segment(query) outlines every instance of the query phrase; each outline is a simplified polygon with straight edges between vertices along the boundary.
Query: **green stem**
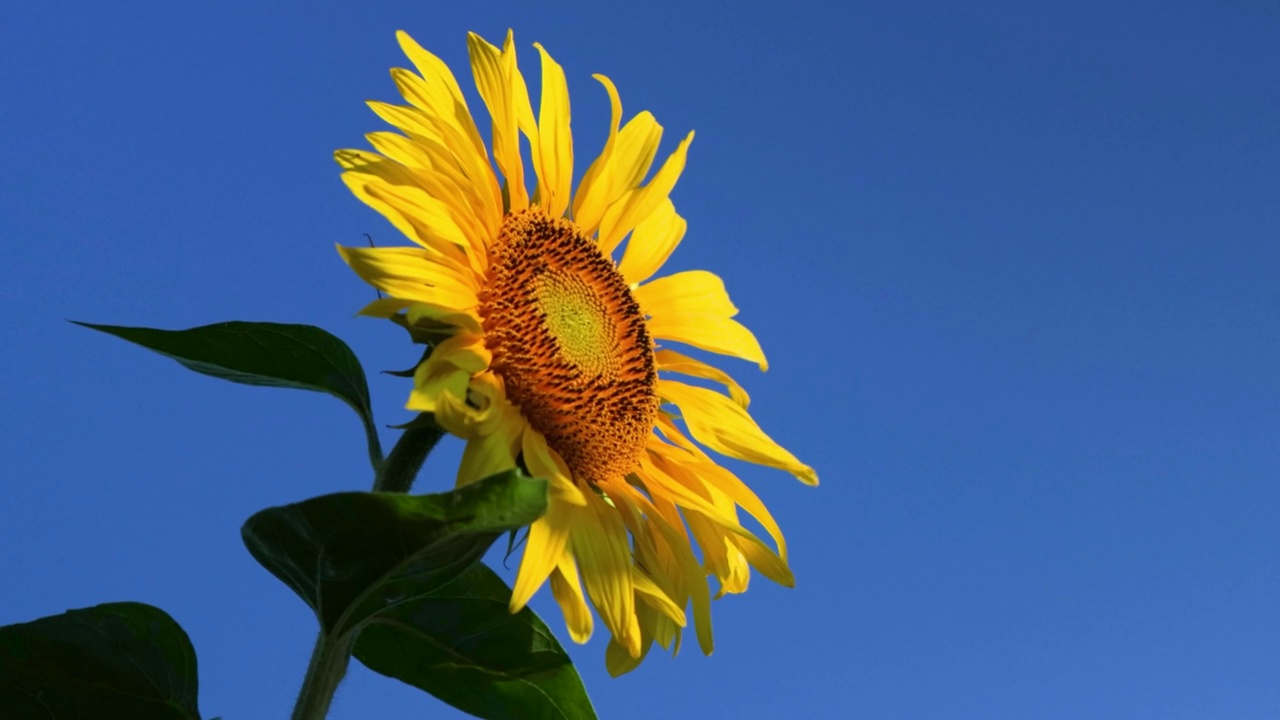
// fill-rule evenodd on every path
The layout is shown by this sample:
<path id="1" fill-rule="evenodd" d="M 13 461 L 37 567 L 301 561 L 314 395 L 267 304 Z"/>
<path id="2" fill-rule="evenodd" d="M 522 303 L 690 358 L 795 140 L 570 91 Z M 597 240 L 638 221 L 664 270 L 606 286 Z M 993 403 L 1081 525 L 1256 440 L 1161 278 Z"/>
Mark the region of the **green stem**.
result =
<path id="1" fill-rule="evenodd" d="M 382 459 L 375 432 L 370 431 L 370 453 L 377 469 L 373 491 L 408 493 L 427 456 L 444 434 L 429 414 L 422 414 L 406 428 L 389 455 Z M 349 633 L 339 638 L 330 638 L 322 631 L 319 636 L 292 716 L 292 720 L 324 720 L 338 686 L 346 672 L 353 647 L 355 633 Z"/>
<path id="2" fill-rule="evenodd" d="M 348 667 L 354 637 L 350 634 L 337 638 L 330 638 L 322 631 L 319 635 L 291 720 L 324 720 L 330 707 L 334 694 Z"/>
<path id="3" fill-rule="evenodd" d="M 381 445 L 377 430 L 371 419 L 363 421 L 366 437 L 368 452 L 371 464 L 375 469 L 379 468 L 383 465 L 384 461 Z"/>
<path id="4" fill-rule="evenodd" d="M 409 425 L 379 468 L 373 491 L 408 493 L 424 461 L 444 433 L 435 423 L 431 416 L 424 413 Z"/>

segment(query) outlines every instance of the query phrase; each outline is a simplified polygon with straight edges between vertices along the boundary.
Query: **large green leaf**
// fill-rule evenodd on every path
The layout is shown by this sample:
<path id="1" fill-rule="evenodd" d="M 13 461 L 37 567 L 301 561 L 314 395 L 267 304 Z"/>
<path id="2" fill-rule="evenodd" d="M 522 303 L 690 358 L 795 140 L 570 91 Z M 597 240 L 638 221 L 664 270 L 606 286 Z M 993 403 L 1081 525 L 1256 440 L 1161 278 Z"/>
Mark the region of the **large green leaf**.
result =
<path id="1" fill-rule="evenodd" d="M 178 331 L 94 324 L 77 322 L 76 324 L 119 337 L 169 357 L 195 372 L 243 384 L 304 389 L 328 393 L 344 401 L 357 412 L 364 426 L 375 468 L 381 461 L 381 450 L 373 418 L 365 374 L 358 359 L 343 341 L 322 329 L 310 325 L 255 322 L 226 322 Z"/>
<path id="2" fill-rule="evenodd" d="M 196 656 L 186 633 L 169 615 L 157 608 L 140 603 L 122 602 L 75 610 L 25 623 L 0 627 L 0 717 L 16 720 L 82 720 L 126 718 L 133 720 L 198 720 Z"/>
<path id="3" fill-rule="evenodd" d="M 450 582 L 478 560 L 501 533 L 532 523 L 546 507 L 546 483 L 510 470 L 447 493 L 413 496 L 396 493 L 339 493 L 258 512 L 241 528 L 244 542 L 255 558 L 314 608 L 325 634 L 335 637 L 354 631 L 360 624 L 395 605 L 429 593 Z"/>
<path id="4" fill-rule="evenodd" d="M 354 655 L 370 669 L 416 686 L 460 709 L 486 720 L 575 720 L 596 718 L 583 684 L 566 653 L 543 622 L 528 607 L 513 616 L 508 609 L 511 592 L 503 580 L 479 562 L 446 586 L 380 613 L 363 628 L 357 639 Z"/>

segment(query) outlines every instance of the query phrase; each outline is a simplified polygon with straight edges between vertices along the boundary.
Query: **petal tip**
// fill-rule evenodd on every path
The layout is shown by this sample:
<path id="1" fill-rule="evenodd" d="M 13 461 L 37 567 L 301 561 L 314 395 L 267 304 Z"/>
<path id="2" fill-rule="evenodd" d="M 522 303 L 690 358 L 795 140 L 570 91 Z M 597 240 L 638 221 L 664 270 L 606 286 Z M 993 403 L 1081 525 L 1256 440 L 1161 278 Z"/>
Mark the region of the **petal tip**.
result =
<path id="1" fill-rule="evenodd" d="M 509 602 L 509 613 L 514 615 L 520 612 L 526 605 L 528 601 L 529 597 L 520 597 L 513 594 Z"/>
<path id="2" fill-rule="evenodd" d="M 814 468 L 807 466 L 803 466 L 794 472 L 795 476 L 805 484 L 811 486 L 819 486 L 819 479 Z"/>

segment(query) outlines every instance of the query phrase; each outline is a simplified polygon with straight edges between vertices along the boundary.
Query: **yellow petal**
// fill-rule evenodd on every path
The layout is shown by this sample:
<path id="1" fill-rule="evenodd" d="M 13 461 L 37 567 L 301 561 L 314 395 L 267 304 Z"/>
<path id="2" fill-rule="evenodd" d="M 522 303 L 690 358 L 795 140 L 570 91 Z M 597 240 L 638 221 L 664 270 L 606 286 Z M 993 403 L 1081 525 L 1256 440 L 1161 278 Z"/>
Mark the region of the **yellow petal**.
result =
<path id="1" fill-rule="evenodd" d="M 785 539 L 778 524 L 766 507 L 750 488 L 728 469 L 715 463 L 708 458 L 692 458 L 669 446 L 665 448 L 651 446 L 651 451 L 664 457 L 667 461 L 664 466 L 673 477 L 679 478 L 686 473 L 694 475 L 707 485 L 715 493 L 719 493 L 730 502 L 740 507 L 759 522 L 776 542 L 781 559 L 787 558 L 787 547 Z M 710 518 L 723 518 L 723 511 L 709 514 Z"/>
<path id="2" fill-rule="evenodd" d="M 577 568 L 571 553 L 566 551 L 551 576 L 551 590 L 564 615 L 567 628 L 573 641 L 580 644 L 586 642 L 593 633 L 593 617 L 586 603 L 580 582 Z"/>
<path id="3" fill-rule="evenodd" d="M 412 138 L 392 131 L 376 131 L 365 134 L 366 138 L 378 153 L 407 169 L 416 183 L 424 187 L 420 181 L 425 175 L 424 171 L 441 175 L 449 184 L 454 192 L 470 185 L 457 163 L 436 138 L 419 136 Z"/>
<path id="4" fill-rule="evenodd" d="M 448 204 L 419 187 L 413 187 L 375 182 L 366 182 L 365 191 L 374 198 L 394 208 L 416 225 L 420 234 L 465 248 L 473 248 L 471 240 L 463 231 Z"/>
<path id="5" fill-rule="evenodd" d="M 382 280 L 398 280 L 468 291 L 474 294 L 480 287 L 480 279 L 467 268 L 463 268 L 423 248 L 402 246 L 376 247 L 350 247 L 338 245 L 338 250 L 343 259 L 363 278 L 372 284 Z"/>
<path id="6" fill-rule="evenodd" d="M 451 268 L 417 248 L 407 247 L 364 248 L 338 246 L 339 253 L 348 264 L 362 279 L 394 298 L 429 304 L 458 312 L 470 310 L 478 305 L 475 277 Z"/>
<path id="7" fill-rule="evenodd" d="M 517 128 L 528 140 L 535 177 L 542 166 L 542 150 L 539 128 L 533 112 L 526 83 L 518 67 L 517 56 L 513 40 L 513 33 L 509 30 L 503 47 L 502 56 L 504 67 L 512 85 L 513 100 L 517 118 Z"/>
<path id="8" fill-rule="evenodd" d="M 603 200 L 603 191 L 597 187 L 597 179 L 609 165 L 617 139 L 622 113 L 620 98 L 616 88 L 610 79 L 604 75 L 596 74 L 592 76 L 604 86 L 609 96 L 611 105 L 611 119 L 610 132 L 603 149 L 599 155 L 588 168 L 579 184 L 573 200 L 573 211 L 575 222 L 588 233 L 586 221 L 590 219 L 590 227 L 594 229 L 608 205 Z"/>
<path id="9" fill-rule="evenodd" d="M 633 578 L 637 595 L 642 600 L 681 626 L 687 624 L 683 609 L 674 603 L 660 587 L 641 568 L 635 568 L 633 572 Z"/>
<path id="10" fill-rule="evenodd" d="M 617 678 L 639 667 L 646 655 L 651 643 L 644 643 L 637 654 L 633 657 L 627 648 L 612 638 L 606 648 L 605 661 L 607 671 L 611 677 Z"/>
<path id="11" fill-rule="evenodd" d="M 478 336 L 483 334 L 482 326 L 474 308 L 455 311 L 441 308 L 437 306 L 419 303 L 408 305 L 405 319 L 408 325 L 413 326 L 421 325 L 450 326 L 462 331 Z"/>
<path id="12" fill-rule="evenodd" d="M 688 510 L 683 513 L 687 524 L 702 548 L 706 566 L 717 576 L 720 586 L 715 596 L 716 600 L 726 594 L 744 593 L 748 589 L 750 578 L 750 567 L 744 555 L 729 538 L 735 534 L 755 537 L 736 523 L 723 523 L 717 518 L 710 518 L 695 510 Z"/>
<path id="13" fill-rule="evenodd" d="M 710 592 L 702 569 L 693 555 L 687 538 L 683 533 L 683 524 L 677 525 L 678 516 L 668 520 L 658 506 L 642 493 L 629 486 L 624 486 L 615 495 L 618 499 L 633 503 L 649 520 L 649 524 L 656 532 L 655 539 L 677 559 L 683 579 L 689 591 L 694 613 L 694 624 L 700 647 L 705 654 L 710 655 L 714 646 L 710 615 Z"/>
<path id="14" fill-rule="evenodd" d="M 365 135 L 371 145 L 389 159 L 405 166 L 417 186 L 421 188 L 431 197 L 443 203 L 451 218 L 467 238 L 469 252 L 479 255 L 486 255 L 487 242 L 490 232 L 481 218 L 483 211 L 475 193 L 473 185 L 454 164 L 433 156 L 428 148 L 430 140 L 414 141 L 393 132 L 376 132 Z"/>
<path id="15" fill-rule="evenodd" d="M 433 99 L 431 106 L 467 136 L 479 157 L 487 159 L 486 149 L 469 111 L 460 87 L 447 64 L 423 48 L 404 31 L 397 31 L 396 35 L 402 50 L 422 75 L 428 88 L 442 88 L 447 94 L 448 98 Z"/>
<path id="16" fill-rule="evenodd" d="M 774 520 L 755 496 L 748 490 L 744 499 L 779 544 L 782 556 L 776 555 L 738 522 L 733 501 L 714 486 L 702 489 L 719 495 L 717 502 L 709 502 L 696 492 L 682 491 L 682 483 L 690 488 L 701 483 L 693 468 L 706 474 L 709 470 L 724 470 L 713 464 L 691 460 L 680 463 L 666 461 L 659 455 L 651 462 L 642 461 L 641 475 L 655 500 L 667 496 L 685 509 L 684 518 L 702 548 L 707 565 L 713 569 L 722 584 L 721 593 L 745 591 L 749 575 L 744 560 L 759 568 L 771 579 L 788 586 L 794 583 L 785 559 L 785 542 Z M 674 448 L 668 448 L 673 454 L 681 452 Z M 728 470 L 723 473 L 736 480 Z M 651 446 L 650 453 L 658 453 Z"/>
<path id="17" fill-rule="evenodd" d="M 457 484 L 460 488 L 475 481 L 516 467 L 516 458 L 519 452 L 520 437 L 524 429 L 525 423 L 518 413 L 505 404 L 495 409 L 499 418 L 487 432 L 470 439 L 464 449 L 457 476 Z"/>
<path id="18" fill-rule="evenodd" d="M 605 659 L 607 671 L 615 678 L 633 670 L 640 665 L 651 646 L 653 641 L 652 634 L 647 631 L 653 624 L 655 612 L 650 608 L 642 605 L 637 608 L 638 616 L 644 618 L 640 623 L 640 632 L 641 641 L 638 653 L 634 652 L 624 644 L 613 638 L 607 646 Z"/>
<path id="19" fill-rule="evenodd" d="M 387 161 L 387 159 L 373 152 L 365 150 L 349 148 L 345 148 L 334 151 L 334 161 L 344 170 L 356 169 L 363 166 L 376 165 Z"/>
<path id="20" fill-rule="evenodd" d="M 542 90 L 538 126 L 541 149 L 538 169 L 540 202 L 551 217 L 561 217 L 568 207 L 572 187 L 573 159 L 570 106 L 567 85 L 562 67 L 554 61 L 541 44 L 534 43 L 541 56 L 542 70 Z"/>
<path id="21" fill-rule="evenodd" d="M 678 406 L 691 433 L 697 441 L 721 454 L 759 464 L 786 470 L 807 484 L 816 485 L 818 480 L 815 472 L 767 436 L 744 409 L 726 397 L 712 390 L 691 386 L 674 381 L 658 379 L 658 394 Z"/>
<path id="22" fill-rule="evenodd" d="M 441 405 L 450 399 L 464 408 L 473 374 L 482 371 L 487 367 L 491 357 L 480 336 L 460 331 L 444 341 L 434 349 L 430 356 L 415 369 L 414 384 L 407 407 L 422 412 L 432 412 L 440 414 L 446 408 Z"/>
<path id="23" fill-rule="evenodd" d="M 492 356 L 490 352 L 484 344 L 483 337 L 461 332 L 453 335 L 436 346 L 433 350 L 429 362 L 447 363 L 473 374 L 480 373 L 489 367 Z"/>
<path id="24" fill-rule="evenodd" d="M 561 560 L 569 541 L 573 508 L 565 503 L 550 498 L 545 514 L 530 525 L 521 563 L 512 592 L 509 608 L 512 613 L 518 612 L 536 592 Z"/>
<path id="25" fill-rule="evenodd" d="M 692 441 L 685 437 L 683 433 L 674 423 L 671 415 L 666 411 L 660 410 L 655 423 L 655 432 L 649 441 L 647 447 L 652 450 L 662 449 L 666 446 L 659 437 L 659 435 L 680 448 L 685 450 L 697 457 L 708 457 Z"/>
<path id="26" fill-rule="evenodd" d="M 442 401 L 451 398 L 459 402 L 464 402 L 471 376 L 470 372 L 461 369 L 451 364 L 442 362 L 433 364 L 429 361 L 421 364 L 415 369 L 414 384 L 406 405 L 407 409 L 422 412 L 439 412 Z"/>
<path id="27" fill-rule="evenodd" d="M 599 231 L 599 247 L 608 255 L 639 222 L 649 216 L 669 195 L 685 166 L 688 147 L 695 134 L 690 132 L 650 181 L 642 187 L 630 191 L 611 205 L 602 218 Z"/>
<path id="28" fill-rule="evenodd" d="M 648 279 L 663 265 L 682 239 L 687 229 L 687 222 L 676 213 L 673 203 L 668 198 L 636 226 L 628 242 L 618 271 L 631 286 L 641 283 Z"/>
<path id="29" fill-rule="evenodd" d="M 767 362 L 762 349 L 753 334 L 739 323 L 731 319 L 738 311 L 731 302 L 720 278 L 706 271 L 688 271 L 657 279 L 633 291 L 633 296 L 650 317 L 648 328 L 652 337 L 685 343 L 705 350 L 742 358 L 757 363 L 763 370 L 767 369 Z"/>
<path id="30" fill-rule="evenodd" d="M 491 370 L 471 374 L 463 394 L 454 393 L 440 394 L 433 408 L 420 408 L 435 413 L 435 420 L 439 426 L 455 436 L 468 440 L 496 432 L 498 425 L 505 423 L 521 428 L 522 421 L 519 415 L 505 398 L 501 385 L 501 381 Z M 435 364 L 439 345 L 425 364 Z M 421 392 L 427 394 L 425 389 Z"/>
<path id="31" fill-rule="evenodd" d="M 342 174 L 342 179 L 357 197 L 381 212 L 412 240 L 447 257 L 458 258 L 462 253 L 450 250 L 449 245 L 465 248 L 471 247 L 471 240 L 454 219 L 448 205 L 415 185 L 388 183 L 375 176 L 357 171 L 349 171 Z M 390 208 L 394 214 L 386 212 L 383 208 Z"/>
<path id="32" fill-rule="evenodd" d="M 586 500 L 582 491 L 573 480 L 567 465 L 561 456 L 554 450 L 548 446 L 544 435 L 533 427 L 529 427 L 525 432 L 522 441 L 522 451 L 525 464 L 531 476 L 548 479 L 549 485 L 549 496 L 572 505 L 585 506 Z"/>
<path id="33" fill-rule="evenodd" d="M 647 631 L 642 626 L 642 632 L 647 632 L 653 636 L 655 641 L 665 649 L 670 650 L 675 657 L 679 653 L 682 627 L 676 624 L 667 617 L 655 614 L 653 621 L 653 628 Z"/>
<path id="34" fill-rule="evenodd" d="M 746 558 L 737 547 L 731 547 L 726 555 L 727 571 L 722 581 L 720 589 L 715 598 L 722 597 L 726 594 L 743 594 L 749 589 L 750 577 L 750 567 Z M 794 582 L 790 584 L 784 584 L 784 587 L 794 587 Z"/>
<path id="35" fill-rule="evenodd" d="M 745 557 L 750 564 L 771 580 L 785 587 L 794 587 L 795 583 L 793 575 L 786 562 L 782 560 L 758 539 L 748 533 L 732 533 L 727 538 Z"/>
<path id="36" fill-rule="evenodd" d="M 432 208 L 422 213 L 400 193 L 388 198 L 386 190 L 399 181 L 411 193 L 415 190 L 421 193 L 403 167 L 392 161 L 373 155 L 379 159 L 342 174 L 341 180 L 357 198 L 381 214 L 409 239 L 459 267 L 471 265 L 465 254 L 465 245 L 458 246 L 449 235 L 452 231 L 445 223 L 453 223 L 443 217 L 448 211 L 431 213 Z M 351 155 L 346 155 L 346 162 L 351 163 Z M 466 240 L 459 230 L 457 237 Z"/>
<path id="37" fill-rule="evenodd" d="M 727 543 L 723 536 L 723 532 L 717 524 L 704 517 L 701 513 L 686 511 L 684 515 L 686 523 L 701 549 L 705 567 L 713 573 L 721 583 L 721 590 L 715 595 L 717 599 L 726 592 L 725 587 L 726 578 L 732 574 L 727 553 Z"/>
<path id="38" fill-rule="evenodd" d="M 661 141 L 663 129 L 649 111 L 642 111 L 624 125 L 619 132 L 612 162 L 613 168 L 612 194 L 605 197 L 606 206 L 610 204 L 627 191 L 636 188 L 641 184 L 651 168 Z"/>
<path id="39" fill-rule="evenodd" d="M 717 515 L 718 511 L 711 499 L 705 492 L 705 488 L 691 488 L 672 477 L 664 466 L 655 463 L 656 458 L 646 455 L 641 457 L 637 475 L 645 482 L 645 486 L 654 497 L 663 496 L 680 506 L 698 509 L 710 515 Z M 727 518 L 726 522 L 733 522 L 733 518 Z"/>
<path id="40" fill-rule="evenodd" d="M 503 52 L 474 33 L 468 33 L 468 47 L 476 86 L 488 109 L 492 119 L 493 155 L 496 163 L 505 180 L 509 202 L 509 211 L 514 212 L 526 208 L 528 203 L 519 144 L 519 112 L 512 69 L 514 58 L 506 59 Z"/>
<path id="41" fill-rule="evenodd" d="M 582 207 L 581 215 L 574 218 L 588 235 L 595 232 L 606 213 L 621 198 L 641 183 L 651 166 L 661 140 L 662 128 L 648 111 L 643 111 L 626 123 L 618 133 L 611 153 L 587 191 L 587 198 Z"/>
<path id="42" fill-rule="evenodd" d="M 586 508 L 580 511 L 572 533 L 572 550 L 582 573 L 587 592 L 597 611 L 615 639 L 623 645 L 634 658 L 640 655 L 641 637 L 635 612 L 631 557 L 625 528 L 617 512 L 596 496 L 588 494 Z"/>
<path id="43" fill-rule="evenodd" d="M 395 127 L 411 138 L 431 138 L 443 141 L 443 133 L 434 117 L 418 108 L 387 103 L 379 101 L 367 101 L 366 105 L 383 120 Z"/>
<path id="44" fill-rule="evenodd" d="M 395 315 L 414 304 L 414 301 L 391 297 L 382 297 L 369 303 L 358 311 L 357 315 L 387 319 Z"/>
<path id="45" fill-rule="evenodd" d="M 710 271 L 692 270 L 677 273 L 657 279 L 634 290 L 633 296 L 647 314 L 656 317 L 692 312 L 732 318 L 738 311 L 731 301 L 722 280 Z"/>
<path id="46" fill-rule="evenodd" d="M 767 370 L 768 364 L 758 340 L 745 326 L 732 319 L 717 315 L 689 312 L 682 314 L 669 313 L 651 318 L 647 324 L 650 335 L 657 339 L 679 342 L 708 351 L 731 356 L 754 362 L 763 370 Z"/>
<path id="47" fill-rule="evenodd" d="M 728 374 L 714 367 L 692 358 L 688 357 L 669 349 L 660 349 L 655 354 L 655 359 L 659 371 L 670 371 L 707 379 L 724 384 L 728 390 L 731 398 L 745 409 L 749 406 L 749 397 L 745 390 Z"/>
<path id="48" fill-rule="evenodd" d="M 662 578 L 659 586 L 674 605 L 681 608 L 688 602 L 688 593 L 680 561 L 664 542 L 655 540 L 650 521 L 642 515 L 634 504 L 628 500 L 628 491 L 614 488 L 611 497 L 616 498 L 615 507 L 621 515 L 628 530 L 631 534 L 636 567 L 633 574 L 639 571 L 640 567 L 648 568 L 651 578 Z"/>
<path id="49" fill-rule="evenodd" d="M 431 151 L 443 151 L 448 160 L 466 177 L 467 183 L 463 186 L 474 201 L 478 217 L 495 235 L 502 218 L 502 201 L 500 187 L 486 156 L 475 154 L 468 141 L 457 128 L 415 108 L 370 101 L 368 106 L 384 120 L 400 129 L 412 140 L 422 143 Z"/>

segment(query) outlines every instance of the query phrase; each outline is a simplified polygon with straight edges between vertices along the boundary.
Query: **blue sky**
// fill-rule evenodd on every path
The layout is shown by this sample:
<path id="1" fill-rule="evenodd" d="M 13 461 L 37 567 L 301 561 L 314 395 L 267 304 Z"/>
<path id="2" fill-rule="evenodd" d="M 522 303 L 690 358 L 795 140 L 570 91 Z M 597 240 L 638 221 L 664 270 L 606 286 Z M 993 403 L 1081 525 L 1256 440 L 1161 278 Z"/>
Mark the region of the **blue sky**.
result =
<path id="1" fill-rule="evenodd" d="M 64 319 L 177 328 L 233 319 L 315 323 L 347 339 L 371 371 L 402 368 L 415 358 L 399 329 L 352 315 L 371 295 L 336 256 L 334 243 L 400 243 L 392 228 L 345 191 L 330 153 L 383 126 L 362 101 L 397 99 L 386 69 L 403 63 L 392 33 L 403 27 L 465 77 L 465 31 L 497 40 L 512 26 L 528 77 L 537 77 L 533 41 L 542 41 L 568 73 L 579 159 L 601 146 L 609 107 L 591 72 L 612 76 L 628 114 L 649 108 L 666 128 L 665 148 L 691 128 L 698 133 L 674 199 L 691 229 L 668 267 L 718 272 L 772 361 L 769 373 L 726 361 L 753 396 L 752 413 L 772 435 L 819 471 L 822 486 L 808 489 L 780 472 L 737 466 L 787 531 L 798 587 L 788 591 L 757 576 L 750 592 L 715 604 L 716 654 L 652 655 L 637 672 L 615 681 L 603 672 L 604 636 L 572 651 L 602 718 L 1274 717 L 1280 713 L 1280 322 L 1280 41 L 1280 8 L 1262 0 L 1206 3 L 967 3 L 953 10 L 917 3 L 552 4 L 264 3 L 21 3 L 0 15 L 0 130 L 10 159 L 0 203 L 2 346 L 0 353 L 0 625 L 117 599 L 163 606 L 190 632 L 200 658 L 201 711 L 230 719 L 286 717 L 309 656 L 316 624 L 304 605 L 245 552 L 237 530 L 255 510 L 370 483 L 358 420 L 332 397 L 219 383 Z M 417 691 L 354 666 L 331 718 L 458 716 Z M 375 374 L 370 381 L 380 422 L 404 421 L 405 381 Z M 458 460 L 456 441 L 430 460 L 419 490 L 444 489 Z M 568 641 L 545 591 L 533 605 Z"/>

